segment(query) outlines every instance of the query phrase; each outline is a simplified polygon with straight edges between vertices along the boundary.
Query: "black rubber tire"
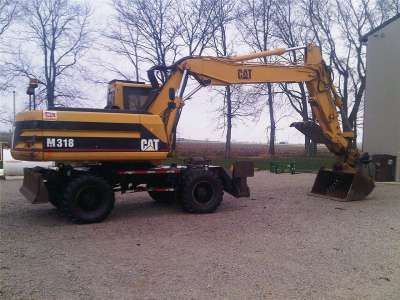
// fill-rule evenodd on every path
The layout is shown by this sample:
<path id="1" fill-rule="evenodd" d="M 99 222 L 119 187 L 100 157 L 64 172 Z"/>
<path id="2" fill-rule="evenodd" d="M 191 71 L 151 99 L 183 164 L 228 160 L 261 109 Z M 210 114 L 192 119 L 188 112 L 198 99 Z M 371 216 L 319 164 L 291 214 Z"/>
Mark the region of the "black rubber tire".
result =
<path id="1" fill-rule="evenodd" d="M 111 186 L 102 178 L 91 175 L 83 175 L 76 178 L 69 182 L 65 190 L 62 200 L 62 209 L 66 216 L 75 223 L 84 224 L 100 222 L 104 220 L 112 211 L 115 202 L 114 193 Z"/>
<path id="2" fill-rule="evenodd" d="M 55 175 L 54 173 L 46 174 L 46 173 L 43 175 L 49 175 L 51 176 L 46 176 L 47 181 L 45 184 L 48 194 L 48 202 L 54 206 L 55 208 L 60 209 L 63 195 L 63 185 L 61 185 L 58 179 Z"/>
<path id="3" fill-rule="evenodd" d="M 48 189 L 48 199 L 49 203 L 53 205 L 55 208 L 60 209 L 61 205 L 62 197 L 63 196 L 62 192 L 58 192 L 54 189 Z"/>
<path id="4" fill-rule="evenodd" d="M 175 202 L 176 198 L 176 193 L 175 191 L 169 192 L 163 192 L 149 191 L 148 193 L 153 200 L 158 203 L 171 203 Z"/>
<path id="5" fill-rule="evenodd" d="M 191 213 L 213 213 L 219 206 L 223 199 L 223 188 L 220 180 L 212 171 L 199 169 L 197 170 L 189 170 L 184 179 L 182 195 L 182 205 L 184 210 Z"/>

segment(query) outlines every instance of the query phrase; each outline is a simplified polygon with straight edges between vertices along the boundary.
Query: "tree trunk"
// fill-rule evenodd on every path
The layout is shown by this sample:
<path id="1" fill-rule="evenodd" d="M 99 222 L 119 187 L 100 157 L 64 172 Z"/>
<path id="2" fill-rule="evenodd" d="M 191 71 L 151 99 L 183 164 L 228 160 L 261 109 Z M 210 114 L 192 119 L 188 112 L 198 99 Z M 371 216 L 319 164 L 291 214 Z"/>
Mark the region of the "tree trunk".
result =
<path id="1" fill-rule="evenodd" d="M 357 147 L 357 138 L 358 134 L 357 121 L 357 113 L 354 114 L 353 125 L 353 130 L 354 134 L 353 145 L 356 149 Z"/>
<path id="2" fill-rule="evenodd" d="M 304 86 L 304 83 L 299 83 L 299 86 L 301 94 L 301 114 L 302 120 L 303 122 L 307 122 L 309 120 L 308 113 L 307 95 L 306 90 Z M 312 157 L 313 155 L 312 142 L 310 138 L 306 136 L 304 138 L 304 147 L 305 155 L 308 157 Z"/>
<path id="3" fill-rule="evenodd" d="M 176 128 L 173 133 L 173 138 L 171 144 L 171 153 L 174 157 L 176 153 L 176 139 L 177 141 Z"/>
<path id="4" fill-rule="evenodd" d="M 311 157 L 315 157 L 317 155 L 317 151 L 318 147 L 317 149 L 318 144 L 312 141 L 311 140 L 310 147 L 310 155 Z"/>
<path id="5" fill-rule="evenodd" d="M 227 86 L 226 89 L 227 113 L 226 111 L 226 135 L 225 154 L 225 159 L 229 159 L 231 156 L 231 140 L 232 120 L 232 111 L 231 94 L 231 90 L 229 86 Z"/>
<path id="6" fill-rule="evenodd" d="M 311 143 L 312 143 L 310 139 L 306 136 L 303 137 L 305 138 L 304 141 L 305 153 L 307 157 L 311 157 L 312 156 L 311 149 Z"/>
<path id="7" fill-rule="evenodd" d="M 309 139 L 309 143 L 308 156 L 311 157 L 315 157 L 317 154 L 317 148 L 318 144 L 313 141 L 314 140 Z M 312 119 L 315 123 L 315 117 L 313 111 L 312 114 Z"/>
<path id="8" fill-rule="evenodd" d="M 269 110 L 270 126 L 270 137 L 268 153 L 272 156 L 275 155 L 275 147 L 276 129 L 276 125 L 274 113 L 273 99 L 272 90 L 272 86 L 269 82 L 267 85 L 268 93 L 268 106 Z"/>
<path id="9" fill-rule="evenodd" d="M 48 84 L 47 91 L 47 103 L 48 109 L 52 109 L 54 106 L 54 86 L 52 84 Z"/>

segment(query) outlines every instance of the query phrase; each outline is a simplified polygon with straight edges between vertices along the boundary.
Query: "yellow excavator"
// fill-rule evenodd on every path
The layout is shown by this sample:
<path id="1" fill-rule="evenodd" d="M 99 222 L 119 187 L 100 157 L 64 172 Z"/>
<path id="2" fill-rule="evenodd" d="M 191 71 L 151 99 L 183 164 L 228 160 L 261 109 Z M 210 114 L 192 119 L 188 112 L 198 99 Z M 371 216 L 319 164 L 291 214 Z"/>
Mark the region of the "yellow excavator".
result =
<path id="1" fill-rule="evenodd" d="M 353 142 L 353 132 L 341 130 L 337 110 L 342 106 L 342 102 L 333 84 L 330 72 L 323 60 L 319 47 L 312 44 L 305 47 L 285 49 L 281 48 L 243 55 L 226 57 L 185 57 L 171 66 L 154 66 L 148 71 L 149 83 L 115 80 L 109 82 L 107 104 L 104 109 L 78 108 L 54 108 L 22 112 L 16 116 L 13 140 L 12 155 L 15 159 L 33 161 L 56 161 L 55 168 L 28 168 L 24 170 L 24 181 L 20 192 L 33 203 L 49 201 L 74 221 L 80 223 L 100 222 L 108 216 L 114 205 L 114 191 L 127 192 L 147 191 L 156 202 L 167 202 L 179 199 L 185 211 L 196 213 L 207 213 L 215 211 L 221 203 L 224 190 L 235 197 L 248 197 L 250 192 L 247 183 L 247 177 L 253 176 L 254 171 L 251 162 L 237 161 L 230 170 L 211 165 L 209 161 L 199 158 L 190 159 L 183 165 L 162 165 L 168 155 L 178 119 L 178 114 L 184 103 L 185 91 L 189 77 L 194 78 L 200 86 L 186 95 L 190 96 L 201 87 L 210 85 L 223 86 L 233 84 L 291 83 L 304 82 L 308 90 L 310 105 L 316 122 L 297 122 L 292 125 L 318 143 L 323 143 L 338 159 L 332 169 L 320 169 L 311 193 L 343 201 L 364 199 L 374 189 L 374 182 L 367 172 L 368 157 L 359 153 Z M 294 51 L 305 49 L 304 64 L 261 63 L 253 60 L 258 58 L 283 54 L 288 51 Z M 160 73 L 168 75 L 163 83 L 156 74 Z"/>

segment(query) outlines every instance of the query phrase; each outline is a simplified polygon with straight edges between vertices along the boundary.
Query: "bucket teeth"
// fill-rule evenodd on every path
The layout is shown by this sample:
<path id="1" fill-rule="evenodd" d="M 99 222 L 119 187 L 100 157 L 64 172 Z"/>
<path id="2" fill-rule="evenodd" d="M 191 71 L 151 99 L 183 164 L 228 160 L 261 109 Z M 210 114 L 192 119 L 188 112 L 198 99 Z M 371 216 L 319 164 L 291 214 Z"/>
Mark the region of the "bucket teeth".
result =
<path id="1" fill-rule="evenodd" d="M 348 173 L 323 169 L 321 169 L 318 173 L 311 192 L 312 195 L 326 197 L 340 201 L 351 201 L 362 200 L 370 194 L 374 187 L 374 181 L 368 176 L 359 171 L 356 173 Z"/>

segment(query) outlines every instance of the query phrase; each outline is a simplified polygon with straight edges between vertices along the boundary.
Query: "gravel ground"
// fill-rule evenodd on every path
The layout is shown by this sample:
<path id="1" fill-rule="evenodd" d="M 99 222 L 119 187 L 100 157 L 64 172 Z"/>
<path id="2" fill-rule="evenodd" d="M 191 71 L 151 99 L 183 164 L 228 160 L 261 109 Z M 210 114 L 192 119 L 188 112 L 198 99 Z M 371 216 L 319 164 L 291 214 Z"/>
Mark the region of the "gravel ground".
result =
<path id="1" fill-rule="evenodd" d="M 252 195 L 251 199 L 235 199 L 227 195 L 220 209 L 215 214 L 193 215 L 183 213 L 178 206 L 156 204 L 144 193 L 121 197 L 110 217 L 102 224 L 76 225 L 67 222 L 48 204 L 30 205 L 17 191 L 22 181 L 0 181 L 1 212 L 0 279 L 0 299 L 212 299 L 216 298 L 247 299 L 400 299 L 400 185 L 379 185 L 367 201 L 345 203 L 307 196 L 315 175 L 307 174 L 292 175 L 258 172 L 250 181 Z"/>

